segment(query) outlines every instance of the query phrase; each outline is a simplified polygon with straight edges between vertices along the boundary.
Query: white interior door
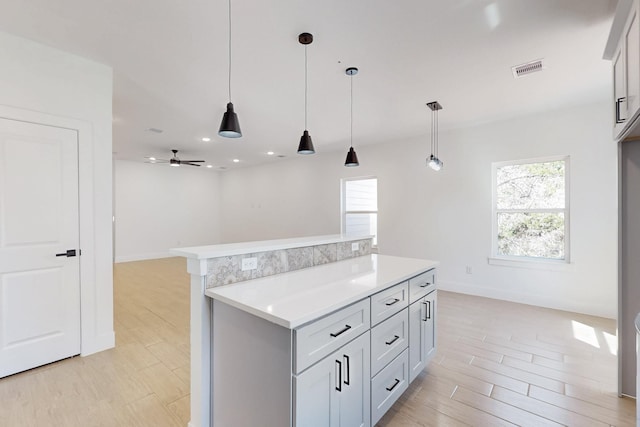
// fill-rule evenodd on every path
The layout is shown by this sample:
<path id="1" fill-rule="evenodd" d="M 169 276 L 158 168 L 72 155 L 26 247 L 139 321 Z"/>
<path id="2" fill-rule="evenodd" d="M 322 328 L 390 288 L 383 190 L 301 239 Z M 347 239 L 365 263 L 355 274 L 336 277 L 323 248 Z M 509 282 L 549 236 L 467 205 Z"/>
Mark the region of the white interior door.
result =
<path id="1" fill-rule="evenodd" d="M 79 257 L 55 256 L 74 248 L 79 256 L 78 161 L 78 142 L 77 131 L 0 118 L 0 378 L 80 353 L 80 300 Z"/>

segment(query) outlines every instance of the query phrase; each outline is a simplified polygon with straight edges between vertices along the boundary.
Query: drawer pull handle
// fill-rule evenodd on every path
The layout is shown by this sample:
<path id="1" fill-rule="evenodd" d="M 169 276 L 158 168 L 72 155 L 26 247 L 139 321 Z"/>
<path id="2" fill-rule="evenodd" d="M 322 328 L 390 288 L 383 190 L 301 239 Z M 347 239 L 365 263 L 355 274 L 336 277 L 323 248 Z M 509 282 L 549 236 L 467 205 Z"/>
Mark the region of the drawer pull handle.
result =
<path id="1" fill-rule="evenodd" d="M 430 285 L 432 283 L 428 282 L 424 282 L 426 283 L 419 285 L 419 287 L 424 288 Z"/>
<path id="2" fill-rule="evenodd" d="M 388 391 L 392 391 L 400 382 L 400 380 L 399 379 L 395 379 L 395 383 L 390 387 L 386 387 L 387 392 Z"/>
<path id="3" fill-rule="evenodd" d="M 347 324 L 344 328 L 336 333 L 330 333 L 330 336 L 333 337 L 337 337 L 352 328 L 351 327 L 351 326 Z"/>
<path id="4" fill-rule="evenodd" d="M 340 392 L 342 391 L 342 363 L 338 360 L 336 360 L 336 373 L 337 385 L 335 389 Z"/>
<path id="5" fill-rule="evenodd" d="M 389 306 L 393 305 L 401 300 L 397 299 L 399 298 L 394 298 L 393 301 L 389 302 L 388 302 L 384 305 Z"/>
<path id="6" fill-rule="evenodd" d="M 423 301 L 422 304 L 424 305 L 425 309 L 425 314 L 423 319 L 422 317 L 422 321 L 426 321 L 425 322 L 429 320 L 430 316 L 428 313 L 428 311 L 430 311 L 428 307 L 428 301 Z"/>
<path id="7" fill-rule="evenodd" d="M 395 335 L 393 339 L 387 342 L 384 343 L 387 345 L 391 345 L 400 338 L 398 335 Z"/>
<path id="8" fill-rule="evenodd" d="M 344 384 L 346 385 L 350 385 L 350 361 L 349 356 L 345 355 L 343 356 L 346 368 L 346 372 Z"/>
<path id="9" fill-rule="evenodd" d="M 427 320 L 431 319 L 431 302 L 429 299 L 427 302 L 428 311 L 427 312 Z"/>

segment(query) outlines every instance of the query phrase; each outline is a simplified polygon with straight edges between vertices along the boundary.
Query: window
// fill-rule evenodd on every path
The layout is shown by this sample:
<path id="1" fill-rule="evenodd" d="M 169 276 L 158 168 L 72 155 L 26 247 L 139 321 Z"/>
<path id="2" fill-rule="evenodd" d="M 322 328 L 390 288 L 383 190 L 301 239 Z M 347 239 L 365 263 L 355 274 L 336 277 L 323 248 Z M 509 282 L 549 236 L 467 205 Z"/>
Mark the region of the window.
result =
<path id="1" fill-rule="evenodd" d="M 553 158 L 499 163 L 493 163 L 493 254 L 497 257 L 513 257 L 543 260 L 554 260 L 569 261 L 569 206 L 568 181 L 569 157 L 557 157 Z"/>
<path id="2" fill-rule="evenodd" d="M 342 233 L 349 235 L 373 235 L 373 245 L 377 247 L 377 178 L 360 178 L 356 179 L 342 179 Z"/>

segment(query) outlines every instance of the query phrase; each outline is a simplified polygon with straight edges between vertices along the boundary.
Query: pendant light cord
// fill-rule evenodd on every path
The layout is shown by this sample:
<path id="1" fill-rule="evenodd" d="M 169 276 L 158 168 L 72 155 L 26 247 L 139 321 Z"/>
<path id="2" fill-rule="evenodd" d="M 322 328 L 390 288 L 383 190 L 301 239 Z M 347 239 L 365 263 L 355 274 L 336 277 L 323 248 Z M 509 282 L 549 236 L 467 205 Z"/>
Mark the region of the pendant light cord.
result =
<path id="1" fill-rule="evenodd" d="M 231 0 L 228 0 L 228 12 L 229 38 L 228 55 L 229 59 L 228 66 L 228 88 L 229 102 L 231 102 L 231 76 L 232 72 L 231 70 L 232 64 L 231 66 L 232 58 L 232 31 L 231 8 Z"/>
<path id="2" fill-rule="evenodd" d="M 437 110 L 433 110 L 431 113 L 431 154 L 436 157 L 437 157 L 436 148 L 436 116 Z"/>
<path id="3" fill-rule="evenodd" d="M 436 158 L 439 158 L 438 147 L 439 149 L 438 138 L 439 131 L 438 126 L 438 110 L 434 110 L 435 120 L 435 132 L 434 130 L 435 138 L 435 154 Z"/>
<path id="4" fill-rule="evenodd" d="M 305 97 L 305 103 L 304 118 L 305 116 L 304 129 L 308 131 L 307 124 L 307 106 L 308 90 L 307 63 L 307 46 L 306 44 L 304 45 L 305 51 L 305 92 L 304 90 Z"/>
<path id="5" fill-rule="evenodd" d="M 353 140 L 353 75 L 350 75 L 350 143 L 351 149 L 353 146 L 352 142 Z"/>

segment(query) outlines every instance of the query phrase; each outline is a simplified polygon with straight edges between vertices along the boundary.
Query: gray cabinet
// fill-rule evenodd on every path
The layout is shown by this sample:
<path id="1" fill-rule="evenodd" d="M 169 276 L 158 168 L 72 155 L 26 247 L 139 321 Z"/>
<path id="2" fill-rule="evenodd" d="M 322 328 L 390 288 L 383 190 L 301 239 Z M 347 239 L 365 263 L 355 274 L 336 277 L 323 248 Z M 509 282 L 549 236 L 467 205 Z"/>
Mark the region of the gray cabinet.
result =
<path id="1" fill-rule="evenodd" d="M 436 318 L 437 290 L 432 292 L 413 303 L 409 308 L 409 360 L 410 382 L 414 380 L 423 369 L 435 353 L 436 345 Z"/>
<path id="2" fill-rule="evenodd" d="M 614 133 L 614 139 L 621 139 L 631 131 L 637 124 L 640 107 L 640 24 L 638 15 L 640 6 L 640 0 L 632 0 L 629 12 L 625 18 L 625 22 L 612 58 L 613 70 L 613 81 Z"/>
<path id="3" fill-rule="evenodd" d="M 365 427 L 370 425 L 370 333 L 367 332 L 323 359 L 318 363 L 299 375 L 294 377 L 294 426 L 315 427 L 327 427 L 331 426 L 350 427 Z"/>

